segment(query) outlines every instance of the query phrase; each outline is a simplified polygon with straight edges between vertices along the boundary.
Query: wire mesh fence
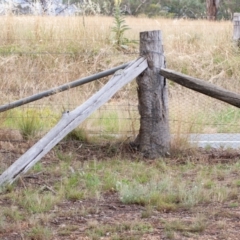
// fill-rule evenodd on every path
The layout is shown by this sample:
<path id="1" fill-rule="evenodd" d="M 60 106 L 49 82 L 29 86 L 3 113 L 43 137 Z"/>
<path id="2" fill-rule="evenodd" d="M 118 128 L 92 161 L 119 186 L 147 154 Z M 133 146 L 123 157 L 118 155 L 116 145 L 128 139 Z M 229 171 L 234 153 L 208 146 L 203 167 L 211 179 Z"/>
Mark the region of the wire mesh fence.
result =
<path id="1" fill-rule="evenodd" d="M 228 140 L 233 148 L 237 146 L 238 136 L 232 133 L 239 133 L 239 125 L 240 115 L 238 109 L 203 95 L 176 85 L 172 86 L 170 82 L 169 91 L 169 105 L 170 127 L 173 138 L 188 135 L 195 136 L 194 140 L 204 142 L 199 146 L 210 145 L 218 146 L 225 145 Z M 69 90 L 5 112 L 1 113 L 1 120 L 0 141 L 20 141 L 30 138 L 39 138 L 57 123 L 64 111 L 71 111 L 85 101 L 95 92 L 99 90 L 108 79 L 108 78 L 91 83 Z M 133 82 L 116 94 L 108 103 L 103 106 L 83 123 L 79 128 L 84 129 L 89 138 L 99 139 L 107 141 L 120 138 L 123 139 L 134 140 L 139 130 L 139 120 L 137 90 L 137 84 Z M 5 104 L 46 90 L 50 87 L 56 87 L 60 84 L 66 83 L 75 79 L 70 79 L 72 75 L 71 71 L 65 72 L 49 69 L 46 65 L 44 70 L 34 71 L 17 67 L 14 60 L 14 66 L 9 63 L 7 68 L 1 70 L 1 74 L 2 78 L 0 92 L 1 90 L 1 103 Z M 20 57 L 13 53 L 9 58 L 18 58 L 21 62 L 21 55 Z M 225 134 L 224 139 L 219 139 L 219 133 Z M 137 52 L 131 55 L 132 59 L 137 58 Z M 44 62 L 44 56 L 49 56 L 45 54 L 41 57 Z M 33 68 L 30 64 L 26 67 Z M 36 55 L 32 54 L 31 59 Z M 201 134 L 210 134 L 208 136 Z M 13 67 L 12 71 L 8 70 Z M 213 140 L 209 140 L 214 136 Z M 204 135 L 204 139 L 200 138 Z"/>
<path id="2" fill-rule="evenodd" d="M 63 112 L 72 110 L 83 103 L 93 94 L 97 91 L 108 81 L 109 77 L 63 92 L 59 93 L 14 109 L 1 113 L 1 130 L 0 141 L 8 140 L 13 141 L 19 141 L 30 138 L 38 138 L 54 126 L 61 117 Z M 85 77 L 96 71 L 82 68 L 64 71 L 62 69 L 65 64 L 71 64 L 71 60 L 67 59 L 69 55 L 61 53 L 62 62 L 59 67 L 54 65 L 54 71 L 51 66 L 47 65 L 49 58 L 53 56 L 51 52 L 47 54 L 34 53 L 28 54 L 29 62 L 27 66 L 21 62 L 26 62 L 26 56 L 14 52 L 7 56 L 3 53 L 2 58 L 3 62 L 9 60 L 7 64 L 1 70 L 1 74 L 2 80 L 0 89 L 1 93 L 1 104 L 7 104 L 19 99 L 24 98 L 75 80 L 74 78 Z M 137 132 L 138 123 L 137 101 L 136 86 L 130 84 L 114 96 L 112 100 L 102 107 L 84 122 L 80 128 L 85 130 L 88 136 L 96 138 L 97 136 L 103 139 L 119 138 L 123 136 L 129 136 Z M 80 58 L 87 59 L 83 53 L 77 53 L 78 57 L 77 62 L 73 59 L 72 64 L 76 65 Z M 133 53 L 129 58 L 135 59 L 137 54 Z M 39 57 L 44 65 L 43 67 L 39 62 Z M 98 67 L 99 71 L 105 69 Z M 108 58 L 115 55 L 109 54 Z"/>
<path id="3" fill-rule="evenodd" d="M 35 35 L 38 42 L 34 43 L 35 47 L 28 48 L 33 42 L 32 38 L 21 38 L 10 36 L 1 39 L 0 58 L 0 103 L 5 104 L 49 89 L 93 74 L 127 62 L 137 58 L 139 55 L 138 46 L 119 51 L 112 47 L 94 47 L 98 41 L 106 44 L 106 39 L 100 33 L 92 38 L 87 37 L 79 38 L 67 38 L 43 37 L 38 35 L 41 31 L 37 29 Z M 186 137 L 201 146 L 213 145 L 213 142 L 218 144 L 213 146 L 220 146 L 228 144 L 233 147 L 238 147 L 238 136 L 240 121 L 240 114 L 238 109 L 229 105 L 169 82 L 169 113 L 170 127 L 173 141 Z M 23 141 L 27 139 L 38 139 L 57 123 L 64 111 L 70 111 L 80 105 L 95 92 L 99 90 L 109 78 L 108 77 L 37 101 L 5 112 L 0 113 L 0 141 Z M 119 92 L 106 104 L 88 118 L 79 128 L 84 130 L 88 138 L 109 141 L 114 139 L 129 140 L 134 140 L 139 130 L 139 119 L 137 93 L 137 84 L 133 82 Z M 192 64 L 190 56 L 194 54 L 194 50 L 187 56 L 181 47 L 183 41 L 188 43 L 189 50 L 199 44 L 201 36 L 192 34 L 191 24 L 183 22 L 180 27 L 185 27 L 185 33 L 176 36 L 166 33 L 165 41 L 172 41 L 172 45 L 181 53 L 181 59 L 173 53 L 167 44 L 165 50 L 168 67 L 188 73 L 192 68 L 196 67 L 196 75 L 199 75 L 200 68 Z M 212 68 L 213 76 L 209 81 L 239 93 L 240 87 L 237 79 L 232 85 L 223 79 L 231 74 L 232 68 L 229 64 L 228 70 L 221 70 L 223 60 L 221 55 L 217 55 L 213 60 L 217 66 L 217 75 L 216 69 L 202 61 L 202 67 L 207 73 L 202 75 L 207 77 Z M 186 65 L 179 68 L 178 63 L 182 59 Z M 203 51 L 202 58 L 208 58 L 208 53 Z M 137 32 L 140 25 L 131 25 Z M 174 29 L 178 28 L 178 24 L 172 23 Z M 160 27 L 167 28 L 167 24 L 163 23 Z M 64 41 L 64 48 L 58 47 Z M 39 26 L 39 22 L 35 22 L 35 28 Z M 229 52 L 225 53 L 232 56 L 234 53 Z M 205 28 L 205 24 L 198 27 Z M 201 57 L 197 56 L 196 62 Z M 236 64 L 236 58 L 233 63 Z M 41 47 L 43 45 L 48 47 Z"/>

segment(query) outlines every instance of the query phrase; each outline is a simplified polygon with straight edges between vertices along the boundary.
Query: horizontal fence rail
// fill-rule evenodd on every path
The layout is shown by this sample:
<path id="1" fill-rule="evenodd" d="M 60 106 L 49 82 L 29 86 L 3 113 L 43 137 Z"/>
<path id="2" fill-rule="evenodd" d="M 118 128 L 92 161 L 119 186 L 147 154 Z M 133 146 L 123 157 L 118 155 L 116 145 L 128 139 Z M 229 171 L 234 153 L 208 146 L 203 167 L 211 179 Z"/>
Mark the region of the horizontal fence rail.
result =
<path id="1" fill-rule="evenodd" d="M 0 144 L 7 145 L 2 141 L 24 142 L 26 138 L 18 138 L 19 132 L 23 134 L 19 123 L 31 121 L 37 122 L 39 120 L 42 128 L 34 138 L 40 137 L 55 124 L 55 120 L 60 118 L 63 111 L 74 109 L 100 88 L 106 81 L 105 79 L 70 90 L 69 85 L 65 83 L 81 76 L 87 76 L 119 64 L 130 61 L 139 55 L 138 47 L 130 47 L 122 51 L 114 47 L 104 46 L 96 50 L 90 46 L 107 43 L 105 37 L 85 38 L 65 36 L 41 36 L 41 42 L 37 42 L 35 36 L 27 38 L 12 34 L 0 38 L 6 47 L 0 49 L 1 64 L 0 69 L 1 80 L 0 93 L 1 97 L 0 116 Z M 229 140 L 234 139 L 234 133 L 239 133 L 240 114 L 236 108 L 202 94 L 197 94 L 191 90 L 169 81 L 168 87 L 169 97 L 169 116 L 172 139 L 179 133 L 200 134 L 223 133 L 229 136 Z M 200 31 L 197 35 L 193 35 L 189 23 L 179 20 L 168 22 L 160 22 L 163 29 L 164 45 L 168 67 L 193 76 L 191 69 L 196 69 L 196 75 L 203 79 L 234 91 L 240 92 L 236 72 L 232 77 L 227 75 L 226 68 L 223 68 L 223 77 L 217 75 L 216 71 L 210 64 L 204 71 L 196 65 L 202 59 L 198 58 L 193 59 L 194 67 L 189 61 L 191 54 L 196 56 L 195 44 L 205 44 L 204 39 L 206 30 L 205 23 L 193 23 Z M 83 128 L 91 135 L 98 136 L 102 142 L 112 141 L 112 136 L 118 136 L 123 137 L 136 136 L 139 130 L 139 108 L 137 98 L 137 85 L 133 82 L 119 92 L 103 107 L 98 110 L 85 121 Z M 221 68 L 225 58 L 220 53 L 219 57 L 213 49 L 212 58 L 220 64 L 217 68 Z M 8 48 L 8 42 L 28 46 L 28 48 Z M 187 52 L 182 52 L 177 48 L 188 42 Z M 235 47 L 225 52 L 229 52 L 228 58 L 235 57 Z M 131 24 L 132 30 L 142 30 L 143 26 Z M 67 91 L 56 90 L 55 86 L 65 86 Z M 232 23 L 224 23 L 224 31 L 230 27 Z M 56 48 L 61 42 L 70 47 Z M 40 97 L 38 102 L 34 98 L 46 92 L 46 96 Z M 213 36 L 218 36 L 222 29 L 217 29 L 214 22 L 214 29 L 219 32 Z M 47 58 L 62 60 L 57 63 L 51 61 Z M 213 70 L 215 71 L 205 75 L 200 73 Z M 13 104 L 13 111 L 5 111 Z M 177 65 L 178 61 L 184 62 L 185 69 L 181 64 Z M 14 105 L 22 101 L 27 105 Z M 203 59 L 211 59 L 208 53 Z M 29 98 L 33 98 L 34 103 L 28 102 Z M 231 29 L 228 39 L 232 40 Z M 30 59 L 29 64 L 25 64 L 26 59 Z M 48 93 L 47 89 L 51 89 L 54 93 Z M 222 48 L 217 45 L 216 51 Z M 177 32 L 183 27 L 184 31 Z M 49 47 L 52 43 L 54 43 L 53 48 Z M 54 97 L 47 97 L 55 93 Z M 169 33 L 169 28 L 174 29 Z M 72 43 L 76 44 L 72 49 Z M 197 56 L 203 56 L 199 52 Z M 174 55 L 179 52 L 179 56 Z M 152 30 L 153 25 L 149 26 Z M 37 44 L 35 49 L 35 40 Z"/>
<path id="2" fill-rule="evenodd" d="M 4 105 L 0 106 L 0 112 L 3 112 L 7 110 L 12 109 L 31 102 L 38 100 L 42 98 L 50 96 L 58 93 L 64 91 L 68 90 L 71 88 L 73 88 L 84 84 L 89 83 L 96 80 L 113 74 L 117 71 L 126 67 L 130 64 L 130 63 L 131 62 L 124 64 L 114 68 L 98 73 L 88 77 L 82 78 L 55 88 L 48 90 L 20 100 Z"/>
<path id="3" fill-rule="evenodd" d="M 111 98 L 118 90 L 131 81 L 140 74 L 148 67 L 146 59 L 142 57 L 134 61 L 130 64 L 127 64 L 127 67 L 120 73 L 113 76 L 106 85 L 105 85 L 96 93 L 80 106 L 74 110 L 70 112 L 64 113 L 62 117 L 55 127 L 50 130 L 46 135 L 33 146 L 6 170 L 0 175 L 0 189 L 3 184 L 11 183 L 18 178 L 20 174 L 26 172 L 47 153 L 70 132 L 73 130 L 92 113 Z"/>
<path id="4" fill-rule="evenodd" d="M 173 70 L 167 69 L 160 69 L 160 74 L 166 78 L 175 82 L 183 86 L 206 95 L 222 101 L 234 106 L 240 108 L 240 95 L 222 88 L 215 85 L 199 79 L 183 74 L 180 73 Z"/>

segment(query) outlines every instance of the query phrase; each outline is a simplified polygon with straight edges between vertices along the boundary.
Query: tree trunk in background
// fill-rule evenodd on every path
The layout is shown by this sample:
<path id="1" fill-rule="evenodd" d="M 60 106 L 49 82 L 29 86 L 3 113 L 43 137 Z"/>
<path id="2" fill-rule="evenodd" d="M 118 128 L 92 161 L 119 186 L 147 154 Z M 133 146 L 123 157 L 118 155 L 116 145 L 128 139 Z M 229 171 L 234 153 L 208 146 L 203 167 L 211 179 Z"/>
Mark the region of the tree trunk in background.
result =
<path id="1" fill-rule="evenodd" d="M 210 20 L 216 20 L 217 18 L 217 14 L 220 1 L 221 0 L 206 0 L 207 19 Z"/>
<path id="2" fill-rule="evenodd" d="M 168 101 L 166 81 L 159 73 L 160 68 L 165 67 L 165 61 L 163 53 L 163 48 L 162 44 L 161 31 L 153 31 L 149 32 L 140 32 L 140 55 L 147 58 L 148 64 L 148 68 L 137 78 L 139 106 L 139 112 L 141 117 L 139 134 L 134 143 L 135 143 L 144 156 L 144 157 L 152 159 L 165 156 L 169 154 L 170 144 L 170 137 L 168 115 Z"/>

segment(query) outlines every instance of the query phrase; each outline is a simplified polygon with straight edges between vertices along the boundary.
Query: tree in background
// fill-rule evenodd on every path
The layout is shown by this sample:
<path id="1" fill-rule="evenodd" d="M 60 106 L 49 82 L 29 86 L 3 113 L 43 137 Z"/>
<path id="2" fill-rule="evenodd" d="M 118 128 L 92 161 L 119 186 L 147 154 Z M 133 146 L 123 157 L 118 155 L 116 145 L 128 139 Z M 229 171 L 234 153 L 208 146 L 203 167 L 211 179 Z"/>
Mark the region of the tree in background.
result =
<path id="1" fill-rule="evenodd" d="M 205 0 L 161 0 L 160 3 L 161 1 L 162 10 L 164 10 L 168 13 L 167 16 L 177 18 L 194 18 L 192 19 L 204 18 L 205 14 Z"/>
<path id="2" fill-rule="evenodd" d="M 233 13 L 236 12 L 240 12 L 240 0 L 122 0 L 120 6 L 122 12 L 127 15 L 131 15 L 136 16 L 141 15 L 145 15 L 149 17 L 157 17 L 159 16 L 177 18 L 190 18 L 194 19 L 205 18 L 212 20 L 221 19 L 232 19 Z M 62 0 L 66 3 L 72 3 L 79 4 L 79 6 L 84 3 L 90 6 L 98 6 L 100 10 L 95 12 L 105 15 L 114 16 L 114 0 Z M 85 14 L 94 14 L 94 12 L 88 10 Z"/>
<path id="3" fill-rule="evenodd" d="M 215 20 L 217 19 L 217 15 L 220 2 L 220 0 L 206 0 L 207 15 L 207 19 L 211 20 Z"/>
<path id="4" fill-rule="evenodd" d="M 221 19 L 228 19 L 232 20 L 234 12 L 240 12 L 240 0 L 221 0 L 221 2 L 219 6 L 218 14 L 218 18 Z"/>

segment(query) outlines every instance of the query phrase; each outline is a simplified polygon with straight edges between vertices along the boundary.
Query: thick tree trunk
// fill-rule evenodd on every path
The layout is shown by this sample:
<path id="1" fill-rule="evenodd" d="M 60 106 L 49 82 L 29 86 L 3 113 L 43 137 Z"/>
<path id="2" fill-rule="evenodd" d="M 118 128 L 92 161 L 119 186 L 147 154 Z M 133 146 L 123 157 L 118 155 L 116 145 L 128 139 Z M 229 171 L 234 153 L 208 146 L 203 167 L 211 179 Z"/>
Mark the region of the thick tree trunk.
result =
<path id="1" fill-rule="evenodd" d="M 217 15 L 219 4 L 220 1 L 218 0 L 206 0 L 207 16 L 208 20 L 215 20 L 217 19 Z"/>
<path id="2" fill-rule="evenodd" d="M 165 79 L 159 73 L 160 68 L 165 67 L 165 61 L 163 53 L 163 49 L 161 35 L 161 31 L 153 31 L 149 32 L 140 32 L 140 55 L 146 57 L 148 62 L 148 68 L 137 78 L 139 105 L 139 112 L 141 117 L 139 134 L 135 142 L 139 149 L 144 155 L 146 157 L 152 159 L 168 155 L 170 146 L 170 137 L 168 117 L 168 107 L 167 88 Z"/>

